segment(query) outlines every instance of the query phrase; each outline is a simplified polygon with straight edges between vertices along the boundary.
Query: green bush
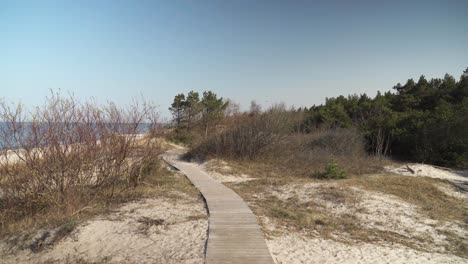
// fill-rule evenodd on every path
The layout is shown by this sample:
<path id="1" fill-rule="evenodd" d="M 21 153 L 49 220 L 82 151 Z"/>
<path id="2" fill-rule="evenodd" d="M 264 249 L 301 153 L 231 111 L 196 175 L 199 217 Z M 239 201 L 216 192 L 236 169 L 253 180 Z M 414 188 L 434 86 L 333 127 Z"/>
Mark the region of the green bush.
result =
<path id="1" fill-rule="evenodd" d="M 346 172 L 341 168 L 340 167 L 336 161 L 332 160 L 333 161 L 328 162 L 326 166 L 325 171 L 324 173 L 319 173 L 314 175 L 315 178 L 324 179 L 345 179 L 347 176 Z"/>
<path id="2" fill-rule="evenodd" d="M 394 87 L 394 92 L 379 93 L 372 99 L 365 94 L 361 95 L 339 96 L 335 98 L 328 98 L 325 104 L 303 110 L 305 117 L 300 127 L 303 132 L 312 133 L 318 128 L 346 128 L 357 127 L 364 136 L 366 141 L 366 150 L 379 158 L 388 155 L 407 161 L 427 163 L 461 169 L 468 169 L 468 117 L 468 67 L 458 82 L 448 74 L 442 79 L 434 79 L 428 80 L 422 75 L 417 82 L 411 78 L 403 85 L 399 83 Z M 321 147 L 328 147 L 328 139 L 322 138 L 325 142 L 314 142 Z"/>

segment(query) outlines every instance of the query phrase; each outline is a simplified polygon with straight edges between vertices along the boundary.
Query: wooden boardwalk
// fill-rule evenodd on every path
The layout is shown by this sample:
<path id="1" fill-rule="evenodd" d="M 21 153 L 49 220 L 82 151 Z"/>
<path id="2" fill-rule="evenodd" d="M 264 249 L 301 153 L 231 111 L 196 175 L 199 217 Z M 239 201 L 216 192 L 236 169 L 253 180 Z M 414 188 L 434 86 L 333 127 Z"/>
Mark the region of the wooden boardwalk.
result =
<path id="1" fill-rule="evenodd" d="M 205 263 L 210 264 L 236 263 L 243 264 L 272 264 L 274 263 L 266 244 L 263 233 L 257 223 L 256 217 L 241 197 L 232 190 L 226 187 L 222 184 L 212 179 L 207 173 L 203 171 L 195 164 L 179 160 L 176 152 L 169 152 L 162 156 L 164 160 L 185 174 L 188 178 L 200 191 L 206 201 L 209 213 L 209 225 L 208 238 Z"/>

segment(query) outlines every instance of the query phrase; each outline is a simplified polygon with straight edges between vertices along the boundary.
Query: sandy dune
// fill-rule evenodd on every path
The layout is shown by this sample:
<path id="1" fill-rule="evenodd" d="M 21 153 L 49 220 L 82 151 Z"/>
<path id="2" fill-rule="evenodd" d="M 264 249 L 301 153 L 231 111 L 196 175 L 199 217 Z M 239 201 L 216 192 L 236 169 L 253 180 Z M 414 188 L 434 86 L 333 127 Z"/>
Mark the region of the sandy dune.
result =
<path id="1" fill-rule="evenodd" d="M 463 240 L 468 240 L 468 232 L 462 223 L 439 223 L 419 213 L 415 206 L 391 195 L 368 191 L 354 187 L 348 188 L 360 200 L 351 206 L 345 203 L 338 203 L 322 198 L 319 189 L 324 188 L 344 188 L 332 183 L 320 182 L 303 184 L 289 184 L 272 188 L 267 194 L 282 200 L 297 199 L 302 203 L 312 202 L 324 208 L 332 215 L 339 217 L 349 214 L 356 216 L 364 227 L 397 234 L 407 238 L 426 237 L 429 242 L 420 245 L 427 250 L 421 251 L 398 244 L 388 243 L 368 243 L 346 239 L 332 239 L 286 229 L 265 216 L 258 216 L 264 228 L 274 235 L 268 235 L 267 244 L 273 257 L 278 264 L 321 263 L 410 263 L 468 263 L 467 259 L 445 252 L 447 241 L 444 232 L 454 232 Z M 108 215 L 104 215 L 80 225 L 68 236 L 38 253 L 11 247 L 8 243 L 0 242 L 0 263 L 73 263 L 80 260 L 92 263 L 98 262 L 115 263 L 203 263 L 208 224 L 204 202 L 179 193 L 180 199 L 156 198 L 127 203 Z M 409 176 L 423 176 L 453 180 L 467 180 L 458 173 L 425 165 L 410 165 L 414 173 L 403 167 L 387 167 L 387 171 Z M 256 179 L 245 175 L 235 175 L 226 163 L 220 161 L 198 165 L 205 170 L 209 170 L 214 179 L 220 182 L 239 183 Z M 440 188 L 449 195 L 468 200 L 468 194 L 457 192 L 447 184 L 440 183 Z M 266 194 L 258 195 L 258 199 L 264 199 Z M 347 234 L 334 234 L 339 237 Z"/>
<path id="2" fill-rule="evenodd" d="M 456 233 L 463 240 L 468 240 L 468 231 L 462 223 L 440 223 L 419 213 L 416 207 L 394 196 L 376 192 L 372 192 L 353 187 L 346 190 L 353 193 L 360 199 L 356 204 L 336 203 L 322 198 L 318 190 L 323 187 L 342 188 L 332 183 L 311 183 L 307 184 L 290 184 L 272 189 L 271 194 L 281 200 L 285 201 L 292 198 L 296 198 L 303 203 L 312 202 L 320 205 L 333 215 L 340 217 L 347 215 L 353 215 L 358 219 L 364 228 L 376 229 L 381 231 L 395 233 L 407 238 L 424 238 L 430 241 L 424 243 L 414 240 L 414 244 L 426 249 L 428 252 L 419 251 L 398 244 L 381 242 L 369 244 L 346 238 L 346 234 L 333 234 L 340 239 L 333 240 L 296 232 L 291 232 L 277 225 L 266 217 L 262 217 L 263 226 L 270 230 L 281 234 L 276 236 L 271 236 L 268 245 L 278 263 L 290 263 L 294 264 L 305 263 L 468 263 L 468 260 L 445 252 L 445 248 L 448 244 L 448 238 L 443 234 L 447 231 Z"/>
<path id="3" fill-rule="evenodd" d="M 237 174 L 233 173 L 232 168 L 225 162 L 221 160 L 211 160 L 202 164 L 201 164 L 200 168 L 205 171 L 209 172 L 210 176 L 215 180 L 222 183 L 240 183 L 256 179 L 248 175 L 242 174 Z"/>
<path id="4" fill-rule="evenodd" d="M 435 178 L 461 182 L 468 181 L 468 171 L 455 171 L 453 170 L 440 168 L 425 164 L 408 164 L 401 166 L 389 166 L 385 167 L 385 171 L 407 176 L 415 176 Z"/>
<path id="5" fill-rule="evenodd" d="M 364 263 L 380 264 L 387 263 L 397 264 L 399 263 L 418 264 L 423 263 L 427 264 L 458 263 L 468 263 L 466 259 L 442 254 L 421 252 L 406 248 L 393 245 L 391 247 L 371 244 L 356 244 L 352 245 L 318 238 L 308 238 L 302 234 L 291 234 L 273 238 L 267 241 L 267 243 L 274 257 L 278 264 L 313 264 L 334 263 L 338 264 L 347 263 L 351 264 Z"/>
<path id="6" fill-rule="evenodd" d="M 114 212 L 97 218 L 80 225 L 71 234 L 54 245 L 38 253 L 34 253 L 29 250 L 9 249 L 9 245 L 4 242 L 0 243 L 1 263 L 74 263 L 78 261 L 116 263 L 203 263 L 204 249 L 207 233 L 207 224 L 206 211 L 202 201 L 180 195 L 180 199 L 172 200 L 162 198 L 142 200 L 125 204 Z"/>
<path id="7" fill-rule="evenodd" d="M 409 239 L 419 237 L 426 238 L 429 242 L 424 244 L 415 239 L 413 243 L 422 243 L 420 247 L 427 249 L 427 251 L 421 251 L 398 244 L 385 242 L 377 243 L 368 243 L 352 240 L 345 234 L 334 234 L 332 239 L 323 238 L 318 234 L 303 233 L 298 231 L 291 231 L 265 216 L 259 215 L 260 222 L 269 233 L 267 243 L 271 253 L 278 264 L 320 263 L 374 263 L 378 264 L 389 263 L 468 263 L 468 260 L 446 252 L 444 247 L 448 244 L 447 238 L 443 234 L 447 231 L 456 233 L 463 240 L 468 239 L 468 231 L 462 223 L 440 223 L 419 213 L 415 205 L 406 202 L 395 196 L 377 192 L 373 192 L 354 187 L 348 188 L 329 182 L 315 182 L 317 183 L 297 184 L 293 183 L 273 188 L 267 192 L 255 195 L 256 199 L 265 199 L 270 195 L 284 201 L 295 199 L 304 204 L 310 203 L 317 204 L 330 214 L 337 217 L 343 217 L 347 215 L 354 215 L 362 224 L 363 228 L 369 228 L 397 234 Z M 204 164 L 206 168 L 211 168 L 217 171 L 214 178 L 221 182 L 243 182 L 245 177 L 232 174 L 228 165 L 224 162 L 215 160 Z M 322 188 L 346 188 L 342 191 L 350 192 L 358 198 L 358 202 L 351 204 L 334 202 L 321 196 Z M 419 174 L 456 180 L 464 179 L 459 174 L 424 165 L 415 167 Z M 440 187 L 446 193 L 457 198 L 467 199 L 468 195 L 458 192 L 449 184 L 440 183 Z M 251 205 L 256 206 L 254 201 Z M 342 239 L 335 236 L 342 236 Z"/>

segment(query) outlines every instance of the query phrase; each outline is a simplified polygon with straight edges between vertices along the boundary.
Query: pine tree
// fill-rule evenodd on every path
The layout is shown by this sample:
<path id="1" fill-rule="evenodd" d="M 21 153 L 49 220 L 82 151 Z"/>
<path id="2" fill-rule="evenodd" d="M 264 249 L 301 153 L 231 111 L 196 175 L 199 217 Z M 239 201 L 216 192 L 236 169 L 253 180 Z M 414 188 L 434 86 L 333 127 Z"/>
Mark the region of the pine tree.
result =
<path id="1" fill-rule="evenodd" d="M 185 100 L 185 96 L 182 92 L 174 97 L 174 100 L 169 109 L 173 117 L 173 121 L 174 121 L 178 130 L 181 126 L 184 119 L 184 113 L 186 101 Z"/>
<path id="2" fill-rule="evenodd" d="M 195 121 L 198 119 L 201 109 L 199 94 L 198 92 L 190 91 L 187 96 L 186 102 L 185 105 L 185 119 L 187 123 L 187 130 L 189 131 L 193 126 Z"/>
<path id="3" fill-rule="evenodd" d="M 202 122 L 204 126 L 205 130 L 205 139 L 208 134 L 209 127 L 216 123 L 219 119 L 223 117 L 224 111 L 228 104 L 228 103 L 223 100 L 223 98 L 217 98 L 217 95 L 211 91 L 206 91 L 203 93 L 203 97 L 201 101 L 202 111 Z"/>

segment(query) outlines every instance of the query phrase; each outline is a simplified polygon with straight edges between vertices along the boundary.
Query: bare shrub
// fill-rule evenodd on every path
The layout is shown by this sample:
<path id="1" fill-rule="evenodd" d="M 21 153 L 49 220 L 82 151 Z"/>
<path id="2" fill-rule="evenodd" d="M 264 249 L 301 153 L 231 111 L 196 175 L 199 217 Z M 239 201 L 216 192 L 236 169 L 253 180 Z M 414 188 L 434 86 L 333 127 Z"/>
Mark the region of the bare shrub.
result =
<path id="1" fill-rule="evenodd" d="M 312 150 L 320 149 L 325 151 L 333 155 L 363 155 L 365 152 L 365 143 L 363 135 L 356 130 L 358 129 L 349 129 L 338 128 L 334 129 L 317 130 L 311 133 L 310 141 L 305 147 Z"/>
<path id="2" fill-rule="evenodd" d="M 157 113 L 153 104 L 148 102 L 139 103 L 135 101 L 126 109 L 111 103 L 102 107 L 91 101 L 81 103 L 72 96 L 66 97 L 53 93 L 47 99 L 45 105 L 36 108 L 32 111 L 26 112 L 21 104 L 12 106 L 4 102 L 0 102 L 0 117 L 3 122 L 0 128 L 0 140 L 3 150 L 0 154 L 0 188 L 2 193 L 0 197 L 0 209 L 4 211 L 15 212 L 14 216 L 33 215 L 37 212 L 51 206 L 68 211 L 76 211 L 75 206 L 81 205 L 96 195 L 108 197 L 113 197 L 117 185 L 123 185 L 128 188 L 137 186 L 141 182 L 145 169 L 159 152 L 158 147 L 149 140 L 142 140 L 139 135 L 143 130 L 155 131 L 157 122 Z"/>
<path id="3" fill-rule="evenodd" d="M 276 146 L 264 159 L 281 167 L 286 171 L 298 176 L 313 177 L 326 174 L 327 165 L 331 163 L 337 163 L 345 171 L 351 174 L 360 174 L 372 172 L 381 167 L 380 162 L 367 154 L 365 150 L 365 143 L 362 135 L 355 129 L 320 129 L 308 134 L 298 133 L 290 134 L 281 141 Z"/>
<path id="4" fill-rule="evenodd" d="M 210 156 L 216 156 L 239 159 L 252 159 L 264 153 L 276 143 L 285 135 L 291 131 L 292 126 L 290 117 L 291 113 L 285 110 L 283 106 L 276 106 L 261 114 L 238 117 L 236 121 L 232 126 L 220 133 L 214 135 L 199 144 L 190 151 L 187 156 L 192 157 L 200 158 L 204 159 Z"/>
<path id="5" fill-rule="evenodd" d="M 220 133 L 213 135 L 196 146 L 188 153 L 187 157 L 204 159 L 212 157 L 260 162 L 275 167 L 280 174 L 288 173 L 290 175 L 309 177 L 324 174 L 328 164 L 335 162 L 348 173 L 359 174 L 370 172 L 379 167 L 379 162 L 375 160 L 366 153 L 364 137 L 357 129 L 342 129 L 338 128 L 318 129 L 309 133 L 301 133 L 298 127 L 303 117 L 301 113 L 293 110 L 286 110 L 284 106 L 278 105 L 263 113 L 254 115 L 245 115 L 237 117 L 235 121 L 231 120 L 232 125 Z"/>

